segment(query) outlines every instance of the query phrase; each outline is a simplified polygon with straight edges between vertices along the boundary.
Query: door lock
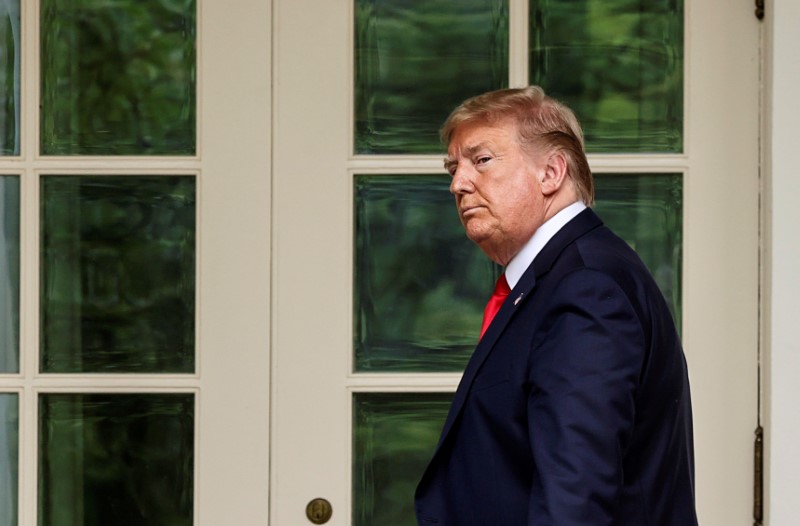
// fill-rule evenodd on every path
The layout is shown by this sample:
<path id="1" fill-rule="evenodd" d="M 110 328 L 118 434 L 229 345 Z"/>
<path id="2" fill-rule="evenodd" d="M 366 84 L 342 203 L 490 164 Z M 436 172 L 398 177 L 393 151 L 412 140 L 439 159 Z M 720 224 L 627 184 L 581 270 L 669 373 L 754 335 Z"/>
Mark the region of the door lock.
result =
<path id="1" fill-rule="evenodd" d="M 316 498 L 309 502 L 306 508 L 306 515 L 309 521 L 314 524 L 325 524 L 332 517 L 332 506 L 328 500 L 321 498 Z"/>

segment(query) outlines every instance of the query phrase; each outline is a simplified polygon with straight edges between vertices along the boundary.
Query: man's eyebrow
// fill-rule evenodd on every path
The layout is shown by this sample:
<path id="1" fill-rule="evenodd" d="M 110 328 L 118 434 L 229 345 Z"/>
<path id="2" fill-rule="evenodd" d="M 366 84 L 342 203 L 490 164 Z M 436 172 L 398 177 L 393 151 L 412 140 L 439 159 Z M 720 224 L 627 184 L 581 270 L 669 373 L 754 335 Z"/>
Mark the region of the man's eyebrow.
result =
<path id="1" fill-rule="evenodd" d="M 483 149 L 490 149 L 488 143 L 484 142 L 479 143 L 471 146 L 464 147 L 461 152 L 464 157 L 470 158 L 474 156 L 477 152 Z M 459 162 L 452 157 L 448 155 L 443 160 L 444 167 L 449 171 L 450 167 L 451 167 Z"/>
<path id="2" fill-rule="evenodd" d="M 470 146 L 465 147 L 463 150 L 464 155 L 471 158 L 474 154 L 483 149 L 487 149 L 491 150 L 487 142 L 480 142 L 480 143 Z"/>
<path id="3" fill-rule="evenodd" d="M 490 149 L 488 142 L 480 142 L 480 143 L 462 148 L 461 153 L 465 157 L 471 157 L 480 150 L 485 149 Z M 449 162 L 456 162 L 456 160 L 449 155 L 444 158 L 445 165 Z"/>

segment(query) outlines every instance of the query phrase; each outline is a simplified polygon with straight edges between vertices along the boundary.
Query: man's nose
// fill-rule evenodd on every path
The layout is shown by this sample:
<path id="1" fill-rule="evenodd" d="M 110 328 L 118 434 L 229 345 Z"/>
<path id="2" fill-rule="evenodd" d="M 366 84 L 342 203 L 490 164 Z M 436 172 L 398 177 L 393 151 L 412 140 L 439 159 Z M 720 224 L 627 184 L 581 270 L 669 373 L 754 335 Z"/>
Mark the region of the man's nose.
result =
<path id="1" fill-rule="evenodd" d="M 450 192 L 455 195 L 458 194 L 468 193 L 474 190 L 474 170 L 472 170 L 467 166 L 460 164 L 455 170 L 452 176 L 450 187 Z"/>

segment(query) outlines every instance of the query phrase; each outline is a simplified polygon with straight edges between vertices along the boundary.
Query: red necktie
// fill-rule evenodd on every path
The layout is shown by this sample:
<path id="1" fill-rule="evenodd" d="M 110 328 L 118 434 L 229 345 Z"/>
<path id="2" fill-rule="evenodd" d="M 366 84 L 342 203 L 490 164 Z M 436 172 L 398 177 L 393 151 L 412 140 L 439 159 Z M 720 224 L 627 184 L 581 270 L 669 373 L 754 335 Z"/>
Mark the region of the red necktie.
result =
<path id="1" fill-rule="evenodd" d="M 503 273 L 498 279 L 492 296 L 485 307 L 482 326 L 480 334 L 480 338 L 482 338 L 491 322 L 510 292 L 509 285 Z"/>

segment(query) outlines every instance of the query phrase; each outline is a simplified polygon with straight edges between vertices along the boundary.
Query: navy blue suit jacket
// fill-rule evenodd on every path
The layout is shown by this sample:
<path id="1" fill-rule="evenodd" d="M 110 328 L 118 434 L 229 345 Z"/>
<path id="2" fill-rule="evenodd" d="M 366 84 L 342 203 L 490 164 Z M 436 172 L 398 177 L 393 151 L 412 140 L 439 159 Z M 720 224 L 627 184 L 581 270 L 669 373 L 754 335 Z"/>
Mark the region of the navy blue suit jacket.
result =
<path id="1" fill-rule="evenodd" d="M 465 370 L 434 455 L 417 488 L 415 507 L 419 525 L 460 526 L 696 526 L 691 405 L 685 358 L 668 306 L 644 264 L 626 243 L 611 232 L 589 208 L 574 218 L 547 243 L 512 291 L 476 349 Z"/>

